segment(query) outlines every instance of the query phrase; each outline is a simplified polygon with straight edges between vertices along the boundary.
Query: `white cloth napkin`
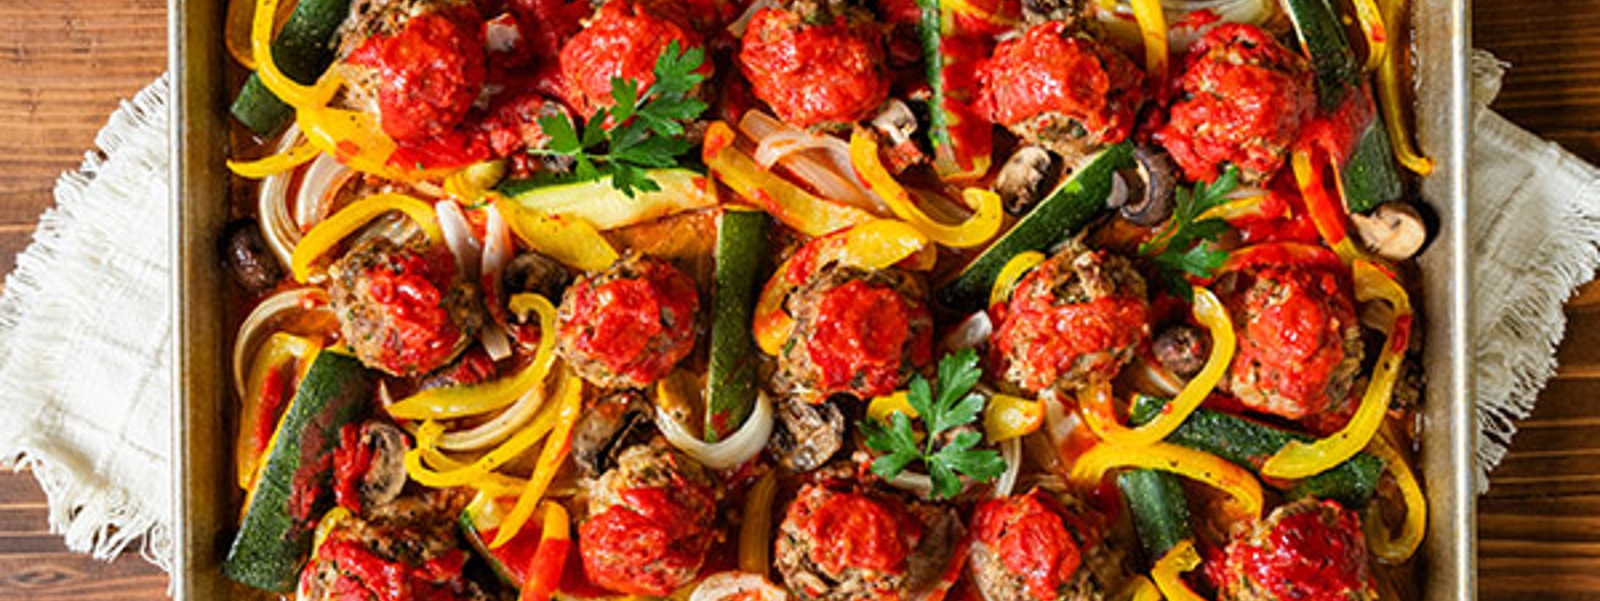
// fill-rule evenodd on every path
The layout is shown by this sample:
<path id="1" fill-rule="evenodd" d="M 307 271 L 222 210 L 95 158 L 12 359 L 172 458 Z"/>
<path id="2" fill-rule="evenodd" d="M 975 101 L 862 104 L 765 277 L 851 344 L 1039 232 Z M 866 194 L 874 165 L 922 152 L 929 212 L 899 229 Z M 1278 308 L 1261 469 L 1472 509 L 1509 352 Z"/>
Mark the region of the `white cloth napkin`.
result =
<path id="1" fill-rule="evenodd" d="M 166 569 L 172 562 L 169 429 L 172 398 L 167 376 L 172 329 L 167 308 L 170 272 L 167 255 L 169 192 L 167 81 L 163 76 L 112 115 L 96 142 L 102 151 L 90 154 L 78 171 L 62 175 L 56 190 L 57 206 L 43 215 L 33 243 L 20 257 L 0 300 L 0 466 L 30 467 L 49 497 L 51 530 L 65 535 L 68 548 L 106 559 L 137 543 L 143 556 Z M 1475 294 L 1478 422 L 1482 431 L 1478 450 L 1480 486 L 1487 486 L 1487 473 L 1503 456 L 1519 418 L 1525 417 L 1555 366 L 1554 352 L 1566 326 L 1561 304 L 1600 264 L 1600 171 L 1486 110 L 1478 111 L 1471 175 L 1475 282 L 1484 287 Z M 1498 89 L 1502 66 L 1485 53 L 1475 59 L 1479 102 L 1486 105 Z"/>

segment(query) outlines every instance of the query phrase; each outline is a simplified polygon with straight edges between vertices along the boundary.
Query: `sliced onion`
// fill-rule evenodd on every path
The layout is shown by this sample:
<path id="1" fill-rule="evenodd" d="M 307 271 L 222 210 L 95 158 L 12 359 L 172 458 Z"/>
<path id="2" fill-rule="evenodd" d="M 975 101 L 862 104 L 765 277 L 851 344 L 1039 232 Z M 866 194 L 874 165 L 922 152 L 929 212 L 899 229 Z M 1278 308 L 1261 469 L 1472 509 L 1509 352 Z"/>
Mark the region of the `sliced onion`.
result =
<path id="1" fill-rule="evenodd" d="M 1069 436 L 1082 424 L 1081 419 L 1076 412 L 1067 412 L 1063 403 L 1052 394 L 1048 393 L 1040 398 L 1040 402 L 1045 403 L 1045 429 L 1051 441 L 1057 447 L 1066 442 Z"/>
<path id="2" fill-rule="evenodd" d="M 933 486 L 930 475 L 904 470 L 888 481 L 890 485 L 915 494 L 922 498 L 931 498 L 933 491 Z"/>
<path id="3" fill-rule="evenodd" d="M 728 31 L 738 38 L 742 38 L 750 22 L 756 13 L 766 8 L 773 8 L 778 6 L 777 0 L 754 0 L 738 18 L 727 27 Z"/>
<path id="4" fill-rule="evenodd" d="M 757 403 L 752 413 L 735 433 L 718 443 L 706 443 L 690 433 L 666 411 L 656 411 L 656 423 L 658 428 L 671 444 L 707 467 L 717 470 L 724 470 L 739 466 L 757 455 L 766 445 L 772 431 L 774 419 L 772 403 L 767 394 L 763 392 L 758 395 Z"/>
<path id="5" fill-rule="evenodd" d="M 994 498 L 1000 499 L 1010 496 L 1016 484 L 1022 459 L 1021 450 L 1021 437 L 1004 440 L 1000 443 L 1002 456 L 1007 464 L 1007 468 L 996 481 L 993 492 Z"/>
<path id="6" fill-rule="evenodd" d="M 481 288 L 498 296 L 504 270 L 511 260 L 515 252 L 509 227 L 496 206 L 490 204 L 485 210 L 485 233 L 481 255 L 480 280 Z M 504 318 L 504 311 L 496 309 L 489 312 L 494 319 L 481 330 L 480 339 L 491 358 L 498 361 L 510 355 L 512 351 Z M 492 303 L 499 303 L 499 298 L 487 300 Z"/>
<path id="7" fill-rule="evenodd" d="M 328 207 L 354 172 L 324 153 L 306 165 L 299 168 L 271 175 L 262 180 L 258 195 L 258 214 L 263 235 L 269 246 L 284 267 L 288 267 L 293 251 L 304 233 L 330 213 Z M 297 127 L 292 125 L 281 137 L 276 150 L 281 152 L 297 144 L 302 137 Z M 298 173 L 299 181 L 291 202 L 291 184 Z"/>
<path id="8" fill-rule="evenodd" d="M 786 591 L 774 585 L 758 574 L 736 571 L 717 573 L 707 577 L 698 585 L 690 596 L 688 601 L 729 601 L 754 599 L 758 601 L 786 601 L 788 597 Z"/>
<path id="9" fill-rule="evenodd" d="M 446 199 L 438 201 L 434 206 L 435 211 L 445 243 L 455 259 L 457 270 L 471 281 L 477 281 L 481 267 L 482 248 L 474 235 L 459 204 L 452 200 Z"/>
<path id="10" fill-rule="evenodd" d="M 491 447 L 500 443 L 532 420 L 539 409 L 543 406 L 546 396 L 544 383 L 542 382 L 522 395 L 515 403 L 488 421 L 468 429 L 448 432 L 441 435 L 437 444 L 441 449 L 460 452 L 477 451 Z"/>
<path id="11" fill-rule="evenodd" d="M 1279 14 L 1278 0 L 1161 0 L 1166 21 L 1169 25 L 1169 41 L 1172 52 L 1180 54 L 1211 29 L 1223 23 L 1246 23 L 1260 25 L 1268 24 Z M 1114 10 L 1101 9 L 1098 13 L 1098 20 L 1112 36 L 1129 43 L 1135 43 L 1140 40 L 1138 28 L 1131 9 L 1128 5 L 1119 3 Z M 1200 27 L 1186 27 L 1185 19 L 1188 14 L 1208 9 L 1220 18 Z"/>
<path id="12" fill-rule="evenodd" d="M 333 312 L 328 306 L 329 300 L 326 293 L 321 288 L 309 287 L 288 290 L 272 295 L 257 305 L 241 324 L 234 343 L 232 361 L 233 384 L 238 398 L 243 398 L 245 393 L 245 373 L 257 348 L 273 333 L 282 330 L 282 321 L 294 313 L 315 312 L 325 313 L 324 319 L 336 320 Z"/>
<path id="13" fill-rule="evenodd" d="M 296 194 L 295 209 L 295 221 L 300 232 L 306 232 L 333 213 L 333 206 L 343 189 L 356 177 L 357 173 L 331 156 L 324 154 L 309 164 L 304 173 Z"/>
<path id="14" fill-rule="evenodd" d="M 814 134 L 788 125 L 761 110 L 746 111 L 739 124 L 740 130 L 757 143 L 755 159 L 766 168 L 780 163 L 798 179 L 826 199 L 842 202 L 882 216 L 890 216 L 887 207 L 855 179 L 849 156 L 848 143 L 832 136 Z"/>
<path id="15" fill-rule="evenodd" d="M 945 336 L 944 343 L 947 348 L 953 351 L 977 347 L 987 342 L 990 338 L 994 329 L 993 323 L 986 311 L 979 311 L 972 314 Z"/>

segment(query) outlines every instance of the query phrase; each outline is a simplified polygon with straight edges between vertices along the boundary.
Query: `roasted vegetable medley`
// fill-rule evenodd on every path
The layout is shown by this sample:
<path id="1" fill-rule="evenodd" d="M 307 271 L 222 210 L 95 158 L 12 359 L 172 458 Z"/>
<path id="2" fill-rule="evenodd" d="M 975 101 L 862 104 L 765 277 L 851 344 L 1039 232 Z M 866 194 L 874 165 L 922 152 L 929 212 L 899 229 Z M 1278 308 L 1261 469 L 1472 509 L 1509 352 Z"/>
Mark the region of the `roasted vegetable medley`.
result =
<path id="1" fill-rule="evenodd" d="M 236 220 L 221 234 L 236 327 L 232 366 L 240 525 L 222 569 L 240 584 L 303 600 L 672 598 L 698 601 L 903 599 L 1347 601 L 1414 598 L 1427 509 L 1413 463 L 1421 395 L 1415 261 L 1435 225 L 1410 192 L 1432 167 L 1409 139 L 1405 0 L 297 0 L 233 0 L 225 37 L 244 81 L 233 104 Z"/>

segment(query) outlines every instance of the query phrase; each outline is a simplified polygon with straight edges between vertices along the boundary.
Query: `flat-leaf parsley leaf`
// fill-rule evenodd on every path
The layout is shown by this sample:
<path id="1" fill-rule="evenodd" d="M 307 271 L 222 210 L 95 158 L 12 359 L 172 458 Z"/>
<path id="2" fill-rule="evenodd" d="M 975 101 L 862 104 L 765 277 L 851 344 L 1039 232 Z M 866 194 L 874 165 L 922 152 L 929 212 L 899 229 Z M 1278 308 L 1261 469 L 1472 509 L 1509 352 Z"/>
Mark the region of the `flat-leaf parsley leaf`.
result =
<path id="1" fill-rule="evenodd" d="M 927 432 L 919 441 L 911 417 L 899 412 L 890 414 L 888 425 L 870 419 L 859 422 L 867 447 L 882 454 L 871 465 L 872 472 L 885 479 L 893 479 L 914 463 L 923 463 L 931 479 L 934 498 L 952 498 L 961 491 L 960 475 L 965 475 L 978 481 L 992 480 L 1002 474 L 1008 465 L 995 450 L 978 448 L 982 440 L 981 432 L 971 430 L 961 431 L 942 438 L 943 433 L 975 422 L 984 408 L 984 396 L 972 390 L 981 376 L 976 353 L 969 348 L 944 357 L 939 362 L 937 387 L 919 374 L 912 376 L 905 398 Z"/>
<path id="2" fill-rule="evenodd" d="M 1215 247 L 1214 243 L 1228 228 L 1228 224 L 1220 218 L 1199 219 L 1207 210 L 1228 202 L 1227 196 L 1237 187 L 1238 173 L 1236 168 L 1229 166 L 1213 183 L 1197 182 L 1192 191 L 1181 187 L 1176 190 L 1174 212 L 1164 227 L 1149 241 L 1140 245 L 1139 252 L 1151 259 L 1157 269 L 1157 276 L 1170 292 L 1187 300 L 1191 299 L 1192 289 L 1188 281 L 1188 276 L 1204 279 L 1212 276 L 1226 261 L 1228 253 Z"/>

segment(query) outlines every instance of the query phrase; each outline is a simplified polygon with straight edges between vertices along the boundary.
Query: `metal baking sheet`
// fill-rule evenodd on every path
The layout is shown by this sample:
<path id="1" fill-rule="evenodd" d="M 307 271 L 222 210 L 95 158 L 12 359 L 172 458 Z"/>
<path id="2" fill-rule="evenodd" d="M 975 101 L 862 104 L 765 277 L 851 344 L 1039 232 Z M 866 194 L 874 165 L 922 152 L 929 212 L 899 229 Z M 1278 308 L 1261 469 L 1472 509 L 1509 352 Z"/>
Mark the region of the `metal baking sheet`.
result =
<path id="1" fill-rule="evenodd" d="M 216 240 L 228 215 L 229 175 L 225 168 L 227 81 L 222 33 L 225 4 L 209 0 L 169 0 L 170 66 L 173 87 L 172 178 L 174 288 L 171 294 L 176 330 L 173 361 L 175 528 L 174 598 L 180 600 L 251 599 L 267 596 L 229 582 L 219 568 L 237 521 L 235 486 L 230 479 L 225 405 L 228 401 L 223 299 Z M 1425 600 L 1471 600 L 1476 596 L 1475 489 L 1472 462 L 1475 431 L 1471 402 L 1467 187 L 1470 20 L 1467 0 L 1417 0 L 1413 17 L 1417 51 L 1419 135 L 1422 147 L 1437 163 L 1437 171 L 1424 182 L 1424 196 L 1441 219 L 1442 232 L 1423 256 L 1426 394 L 1421 462 L 1430 506 L 1430 524 L 1421 559 Z"/>

